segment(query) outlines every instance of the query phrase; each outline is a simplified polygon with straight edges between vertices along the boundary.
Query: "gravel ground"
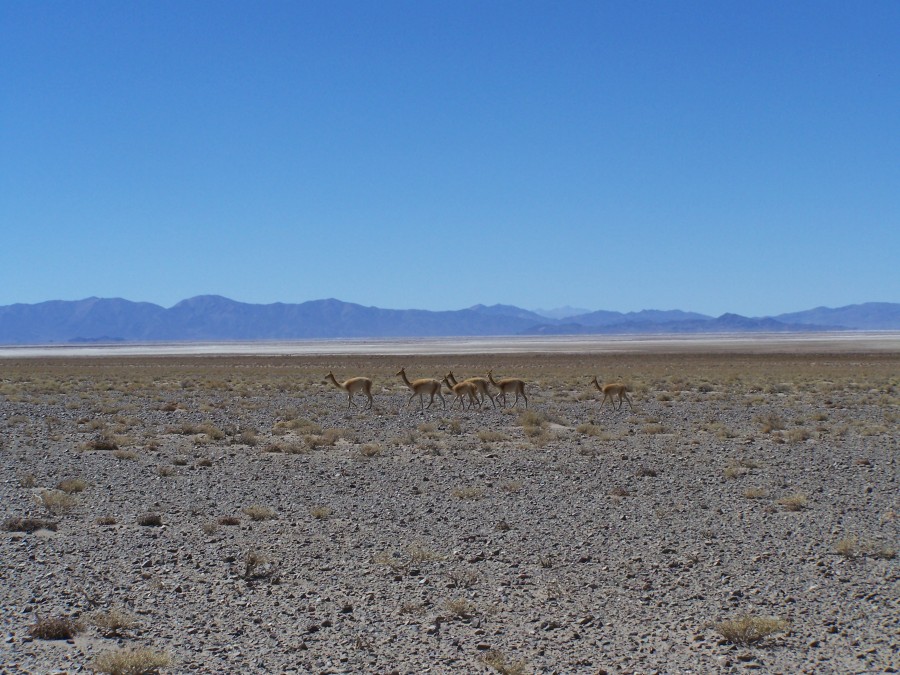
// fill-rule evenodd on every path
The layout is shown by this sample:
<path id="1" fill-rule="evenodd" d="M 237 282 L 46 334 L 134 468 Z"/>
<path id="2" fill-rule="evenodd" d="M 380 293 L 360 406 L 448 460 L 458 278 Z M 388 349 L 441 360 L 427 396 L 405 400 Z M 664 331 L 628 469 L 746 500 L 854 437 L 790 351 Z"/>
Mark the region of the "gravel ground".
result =
<path id="1" fill-rule="evenodd" d="M 900 670 L 898 416 L 900 356 L 883 354 L 551 356 L 527 355 L 391 358 L 370 357 L 89 359 L 21 360 L 0 363 L 0 500 L 4 530 L 0 534 L 0 673 L 90 672 L 99 653 L 143 645 L 172 658 L 162 673 L 874 673 Z M 403 364 L 412 377 L 485 374 L 490 361 L 496 373 L 528 380 L 529 406 L 444 410 L 439 402 L 422 413 L 394 373 Z M 347 395 L 321 380 L 330 369 L 340 378 L 370 373 L 375 381 L 373 410 L 347 409 Z M 600 394 L 586 385 L 596 371 L 622 376 L 631 386 L 634 409 L 599 408 Z M 781 619 L 777 632 L 745 645 L 726 639 L 722 622 L 740 617 Z M 33 626 L 55 616 L 81 624 L 69 640 L 32 638 Z M 24 518 L 43 519 L 50 528 L 22 532 Z M 124 618 L 118 631 L 101 625 L 112 611 Z M 162 525 L 140 525 L 148 514 L 159 515 Z"/>

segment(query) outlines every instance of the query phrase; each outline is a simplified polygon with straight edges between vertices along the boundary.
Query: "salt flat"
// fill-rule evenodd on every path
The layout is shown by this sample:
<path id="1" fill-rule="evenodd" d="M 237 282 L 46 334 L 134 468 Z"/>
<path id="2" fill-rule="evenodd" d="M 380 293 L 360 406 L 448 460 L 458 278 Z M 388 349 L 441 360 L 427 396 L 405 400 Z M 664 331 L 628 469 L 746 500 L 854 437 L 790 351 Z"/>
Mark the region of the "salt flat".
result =
<path id="1" fill-rule="evenodd" d="M 713 352 L 746 351 L 757 353 L 796 352 L 820 352 L 836 353 L 900 351 L 900 332 L 783 333 L 759 334 L 564 336 L 537 337 L 531 336 L 341 339 L 297 341 L 258 341 L 73 345 L 0 346 L 0 358 L 174 356 L 222 355 L 228 356 L 376 355 L 427 354 L 577 353 L 584 354 L 657 352 Z"/>

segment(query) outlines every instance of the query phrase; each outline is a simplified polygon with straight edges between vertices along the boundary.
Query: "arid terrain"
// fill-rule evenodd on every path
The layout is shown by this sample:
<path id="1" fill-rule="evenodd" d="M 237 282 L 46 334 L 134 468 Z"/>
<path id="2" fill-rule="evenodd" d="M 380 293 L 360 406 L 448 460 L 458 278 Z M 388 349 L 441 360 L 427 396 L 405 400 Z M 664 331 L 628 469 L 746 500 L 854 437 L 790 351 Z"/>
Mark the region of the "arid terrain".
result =
<path id="1" fill-rule="evenodd" d="M 900 351 L 887 349 L 748 349 L 736 344 L 722 349 L 643 350 L 619 353 L 312 354 L 296 356 L 154 356 L 0 359 L 0 622 L 0 673 L 103 672 L 222 673 L 790 673 L 880 673 L 900 670 L 900 454 Z M 402 367 L 414 378 L 487 376 L 523 378 L 529 402 L 461 410 L 449 391 L 424 413 L 396 373 Z M 374 406 L 348 408 L 346 393 L 324 380 L 330 370 L 340 380 L 363 375 L 373 379 Z M 634 407 L 612 408 L 589 382 L 596 375 L 601 383 L 627 383 Z"/>

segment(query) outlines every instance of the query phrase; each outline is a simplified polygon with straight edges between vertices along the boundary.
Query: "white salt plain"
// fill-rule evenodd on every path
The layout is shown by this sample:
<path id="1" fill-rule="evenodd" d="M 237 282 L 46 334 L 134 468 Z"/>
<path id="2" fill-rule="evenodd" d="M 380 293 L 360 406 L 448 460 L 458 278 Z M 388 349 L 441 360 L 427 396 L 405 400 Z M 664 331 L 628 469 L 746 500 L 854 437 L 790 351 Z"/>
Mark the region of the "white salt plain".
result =
<path id="1" fill-rule="evenodd" d="M 712 353 L 749 351 L 762 353 L 801 352 L 847 353 L 900 351 L 900 331 L 863 332 L 682 335 L 517 336 L 416 338 L 342 339 L 286 341 L 202 342 L 0 346 L 0 358 L 191 356 L 261 356 L 432 354 L 522 353 L 558 353 L 589 354 L 593 353 L 690 352 Z"/>

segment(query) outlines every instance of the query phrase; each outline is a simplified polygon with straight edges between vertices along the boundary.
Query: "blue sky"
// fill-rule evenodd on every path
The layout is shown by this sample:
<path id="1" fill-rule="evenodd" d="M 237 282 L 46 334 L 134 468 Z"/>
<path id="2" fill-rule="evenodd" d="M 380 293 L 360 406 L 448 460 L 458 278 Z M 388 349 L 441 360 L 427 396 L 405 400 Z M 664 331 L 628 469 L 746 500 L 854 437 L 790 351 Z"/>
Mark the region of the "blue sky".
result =
<path id="1" fill-rule="evenodd" d="M 9 0 L 0 4 L 0 228 L 0 305 L 100 296 L 170 305 L 197 294 L 220 294 L 243 302 L 300 302 L 328 297 L 387 308 L 459 309 L 476 303 L 634 311 L 653 308 L 760 315 L 900 297 L 900 2 L 663 2 L 394 1 L 274 2 L 37 2 Z"/>

